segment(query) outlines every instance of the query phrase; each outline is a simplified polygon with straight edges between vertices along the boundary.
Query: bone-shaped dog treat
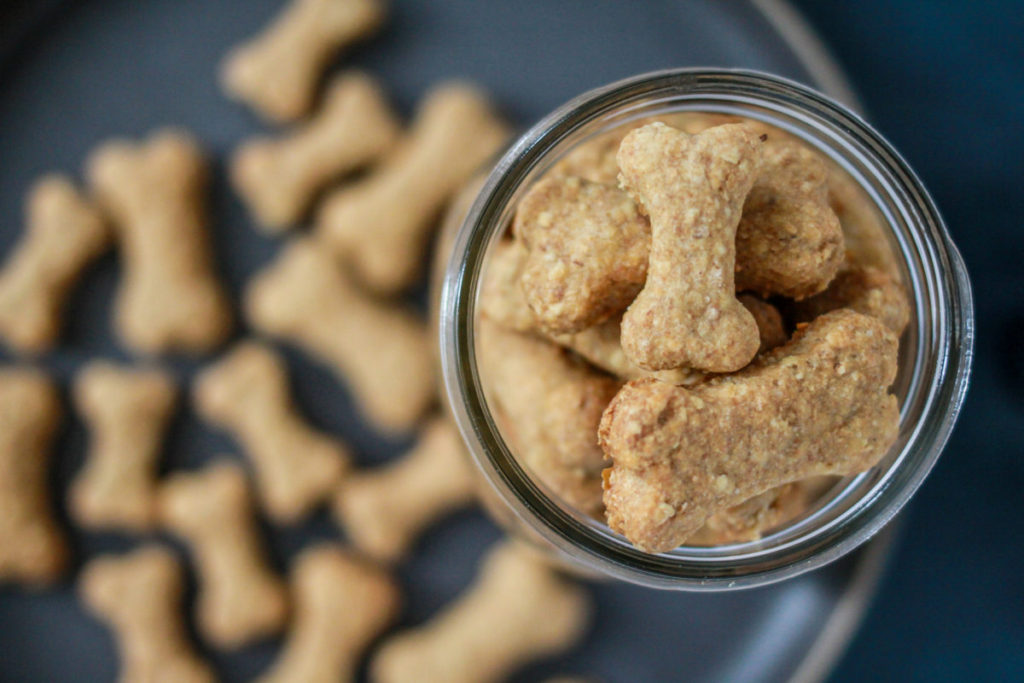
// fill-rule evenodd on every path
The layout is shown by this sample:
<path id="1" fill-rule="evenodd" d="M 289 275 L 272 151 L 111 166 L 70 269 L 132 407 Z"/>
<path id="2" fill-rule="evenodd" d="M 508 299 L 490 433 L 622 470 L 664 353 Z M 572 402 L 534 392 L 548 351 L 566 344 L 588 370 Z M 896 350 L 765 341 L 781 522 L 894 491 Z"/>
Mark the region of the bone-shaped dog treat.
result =
<path id="1" fill-rule="evenodd" d="M 253 507 L 245 475 L 240 466 L 221 460 L 198 472 L 177 474 L 169 478 L 160 491 L 159 511 L 163 525 L 190 545 L 199 576 L 197 620 L 200 633 L 215 646 L 233 648 L 278 632 L 284 625 L 288 611 L 287 590 L 282 580 L 268 567 L 253 514 Z"/>
<path id="2" fill-rule="evenodd" d="M 686 366 L 714 372 L 732 372 L 749 363 L 760 345 L 754 319 L 734 296 L 735 233 L 745 198 L 760 169 L 760 139 L 753 129 L 742 124 L 725 124 L 692 136 L 657 122 L 631 131 L 620 145 L 618 156 L 622 184 L 645 209 L 651 219 L 652 239 L 646 284 L 622 318 L 622 345 L 628 357 L 643 368 L 655 370 Z"/>
<path id="3" fill-rule="evenodd" d="M 51 349 L 60 333 L 60 320 L 68 294 L 86 266 L 107 249 L 111 240 L 109 230 L 98 210 L 78 193 L 73 184 L 63 176 L 53 175 L 38 180 L 30 191 L 26 205 L 26 230 L 0 270 L 0 335 L 13 350 L 34 353 Z"/>
<path id="4" fill-rule="evenodd" d="M 449 420 L 439 417 L 426 424 L 415 447 L 398 461 L 374 470 L 353 473 L 347 476 L 340 487 L 334 503 L 335 516 L 354 545 L 369 556 L 387 562 L 397 561 L 406 553 L 421 530 L 446 513 L 474 501 L 475 481 L 474 474 L 459 433 Z"/>
<path id="5" fill-rule="evenodd" d="M 837 216 L 843 229 L 847 264 L 855 266 L 872 266 L 899 280 L 900 264 L 897 258 L 898 249 L 891 239 L 891 232 L 876 204 L 852 176 L 833 163 L 829 161 L 828 196 L 830 205 Z"/>
<path id="6" fill-rule="evenodd" d="M 837 273 L 844 256 L 843 234 L 839 221 L 828 202 L 828 169 L 821 158 L 798 141 L 771 141 L 765 145 L 762 171 L 747 197 L 736 235 L 736 288 L 800 299 L 822 291 Z"/>
<path id="7" fill-rule="evenodd" d="M 504 679 L 515 669 L 535 659 L 565 651 L 581 638 L 589 620 L 592 602 L 583 588 L 558 576 L 532 552 L 511 542 L 503 542 L 489 552 L 473 585 L 444 611 L 416 629 L 399 634 L 386 641 L 371 662 L 371 678 L 380 683 L 398 683 L 408 681 L 444 681 L 448 683 L 485 683 Z"/>
<path id="8" fill-rule="evenodd" d="M 47 475 L 51 445 L 60 420 L 61 410 L 56 390 L 49 379 L 38 370 L 20 367 L 0 369 L 0 582 L 17 581 L 32 585 L 48 584 L 57 580 L 66 566 L 69 554 L 64 535 L 58 527 L 51 508 Z"/>
<path id="9" fill-rule="evenodd" d="M 435 398 L 434 366 L 426 326 L 403 308 L 379 302 L 359 292 L 329 256 L 308 240 L 298 240 L 290 246 L 269 266 L 249 283 L 245 296 L 246 313 L 252 325 L 266 334 L 286 339 L 328 364 L 352 391 L 364 414 L 380 428 L 389 431 L 403 431 L 411 428 Z"/>
<path id="10" fill-rule="evenodd" d="M 242 342 L 221 360 L 204 371 L 196 381 L 193 392 L 197 411 L 205 419 L 231 432 L 242 444 L 255 469 L 257 488 L 264 507 L 272 518 L 283 523 L 295 523 L 333 491 L 349 462 L 348 449 L 337 439 L 310 426 L 298 413 L 291 399 L 285 362 L 269 346 L 254 342 Z"/>
<path id="11" fill-rule="evenodd" d="M 683 542 L 717 511 L 736 505 L 771 488 L 816 475 L 849 475 L 873 467 L 896 439 L 899 426 L 898 400 L 887 392 L 897 372 L 897 337 L 876 319 L 845 309 L 824 315 L 796 333 L 791 341 L 736 374 L 719 377 L 689 389 L 642 379 L 625 385 L 605 411 L 598 434 L 603 448 L 613 464 L 605 473 L 605 502 L 609 527 L 623 534 L 638 548 L 649 553 L 667 551 Z"/>
<path id="12" fill-rule="evenodd" d="M 224 61 L 221 72 L 222 85 L 229 96 L 245 102 L 269 120 L 281 122 L 295 119 L 309 112 L 315 98 L 316 89 L 324 69 L 343 48 L 373 32 L 384 19 L 385 9 L 382 0 L 292 0 L 286 9 L 258 36 L 231 51 Z"/>
<path id="13" fill-rule="evenodd" d="M 164 435 L 175 405 L 177 391 L 174 381 L 167 373 L 157 369 L 134 369 L 103 361 L 93 361 L 80 371 L 75 380 L 72 393 L 77 409 L 88 425 L 92 439 L 86 463 L 72 482 L 69 493 L 70 515 L 82 526 L 93 529 L 116 529 L 139 532 L 147 531 L 157 523 L 157 464 Z"/>
<path id="14" fill-rule="evenodd" d="M 467 181 L 478 167 L 495 154 L 508 136 L 508 128 L 496 115 L 482 93 L 464 84 L 450 83 L 436 87 L 425 99 L 408 135 L 386 159 L 365 179 L 336 191 L 325 199 L 316 219 L 317 236 L 334 252 L 352 265 L 362 281 L 375 290 L 386 293 L 398 291 L 410 285 L 418 275 L 429 234 L 446 200 Z"/>
<path id="15" fill-rule="evenodd" d="M 562 178 L 554 177 L 538 182 L 518 204 L 512 231 L 528 252 L 521 277 L 521 284 L 528 303 L 541 327 L 555 333 L 578 332 L 625 310 L 642 288 L 647 273 L 651 227 L 630 196 L 615 186 L 590 182 L 576 177 Z"/>
<path id="16" fill-rule="evenodd" d="M 184 583 L 182 568 L 173 553 L 166 548 L 153 544 L 120 556 L 105 555 L 92 560 L 84 567 L 78 583 L 79 594 L 89 609 L 113 631 L 121 659 L 118 680 L 127 683 L 211 683 L 217 679 L 209 666 L 197 655 L 189 641 L 181 611 Z"/>
<path id="17" fill-rule="evenodd" d="M 283 231 L 301 219 L 316 194 L 329 182 L 373 161 L 390 147 L 400 133 L 399 123 L 378 84 L 369 76 L 360 72 L 349 72 L 339 77 L 329 86 L 322 106 L 308 123 L 279 138 L 258 138 L 244 143 L 236 152 L 231 164 L 232 183 L 245 200 L 260 225 L 270 232 Z"/>
<path id="18" fill-rule="evenodd" d="M 396 617 L 401 600 L 399 589 L 386 573 L 356 558 L 337 547 L 326 544 L 305 550 L 295 562 L 290 579 L 295 614 L 294 623 L 279 658 L 267 674 L 259 679 L 260 683 L 334 683 L 355 680 L 356 671 L 363 651 Z"/>
<path id="19" fill-rule="evenodd" d="M 620 386 L 618 381 L 599 373 L 568 355 L 564 349 L 549 341 L 504 329 L 484 316 L 480 316 L 477 328 L 477 353 L 481 377 L 493 411 L 512 452 L 542 482 L 567 503 L 589 514 L 599 514 L 601 507 L 601 470 L 606 464 L 595 437 L 601 414 Z"/>
<path id="20" fill-rule="evenodd" d="M 207 169 L 197 142 L 187 132 L 165 129 L 139 144 L 118 140 L 103 145 L 91 155 L 87 170 L 91 186 L 112 217 L 124 261 L 123 279 L 115 304 L 115 328 L 122 341 L 132 349 L 146 354 L 170 351 L 206 352 L 221 343 L 230 332 L 232 319 L 227 297 L 215 275 L 203 203 Z"/>
<path id="21" fill-rule="evenodd" d="M 801 301 L 791 303 L 789 307 L 794 320 L 798 322 L 809 321 L 829 311 L 845 307 L 876 318 L 899 336 L 906 327 L 910 318 L 910 306 L 906 292 L 899 280 L 880 269 L 870 266 L 859 266 L 848 264 L 836 277 L 824 292 Z"/>

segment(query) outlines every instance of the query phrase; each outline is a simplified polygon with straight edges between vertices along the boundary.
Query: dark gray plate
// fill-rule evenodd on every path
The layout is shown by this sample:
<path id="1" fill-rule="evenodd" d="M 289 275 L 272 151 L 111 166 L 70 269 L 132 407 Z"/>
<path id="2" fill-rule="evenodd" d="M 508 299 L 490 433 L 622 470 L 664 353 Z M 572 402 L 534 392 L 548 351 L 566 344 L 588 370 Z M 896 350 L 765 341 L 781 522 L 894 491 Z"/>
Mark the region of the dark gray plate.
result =
<path id="1" fill-rule="evenodd" d="M 219 158 L 261 127 L 250 113 L 220 96 L 214 70 L 226 49 L 264 24 L 278 6 L 276 0 L 107 0 L 0 3 L 0 249 L 7 249 L 20 232 L 23 194 L 37 175 L 54 169 L 77 175 L 87 151 L 109 135 L 140 135 L 164 123 L 193 129 Z M 405 113 L 429 85 L 444 77 L 463 76 L 486 85 L 517 124 L 525 125 L 585 89 L 632 74 L 673 65 L 751 66 L 814 83 L 849 102 L 844 81 L 786 5 L 773 1 L 546 2 L 394 1 L 393 19 L 383 35 L 347 59 L 380 75 Z M 843 647 L 873 589 L 887 542 L 875 542 L 874 546 L 823 570 L 774 587 L 731 594 L 705 595 L 659 593 L 627 585 L 595 584 L 599 612 L 593 632 L 583 645 L 559 661 L 541 662 L 516 677 L 527 682 L 555 673 L 589 674 L 605 681 L 773 681 L 821 678 Z M 110 636 L 82 610 L 68 581 L 56 590 L 35 595 L 0 587 L 0 680 L 100 681 L 113 679 L 117 664 Z M 473 577 L 476 560 L 500 533 L 481 514 L 467 511 L 428 534 L 399 573 L 408 597 L 402 624 L 420 623 L 454 596 Z M 109 332 L 109 304 L 119 269 L 111 257 L 90 273 L 73 300 L 63 349 L 41 361 L 65 383 L 82 361 L 95 356 L 124 357 Z M 316 422 L 345 436 L 368 465 L 394 456 L 409 444 L 385 441 L 359 425 L 345 393 L 323 369 L 289 352 L 299 404 Z M 233 292 L 274 254 L 279 244 L 256 233 L 219 173 L 210 198 L 219 263 Z M 187 410 L 175 421 L 166 459 L 168 468 L 193 467 L 220 452 L 236 452 L 228 440 L 205 429 Z M 338 536 L 324 514 L 299 529 L 267 529 L 275 561 L 282 569 L 299 548 L 315 539 Z M 208 652 L 226 680 L 247 680 L 266 666 L 276 652 L 275 642 L 228 654 Z M 54 484 L 59 497 L 82 459 L 85 437 L 81 423 L 70 415 L 59 445 Z M 72 532 L 79 563 L 97 552 L 130 548 L 137 539 Z M 198 364 L 181 358 L 171 363 L 185 383 Z"/>

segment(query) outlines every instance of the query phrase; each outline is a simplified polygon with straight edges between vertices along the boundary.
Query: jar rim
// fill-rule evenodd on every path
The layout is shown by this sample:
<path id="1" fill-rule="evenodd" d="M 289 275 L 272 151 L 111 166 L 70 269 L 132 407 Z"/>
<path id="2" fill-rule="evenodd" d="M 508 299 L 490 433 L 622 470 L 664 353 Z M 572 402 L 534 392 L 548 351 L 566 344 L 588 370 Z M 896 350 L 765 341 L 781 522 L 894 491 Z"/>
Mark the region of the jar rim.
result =
<path id="1" fill-rule="evenodd" d="M 966 394 L 973 352 L 974 316 L 970 283 L 965 266 L 930 196 L 908 164 L 876 130 L 841 104 L 801 84 L 771 74 L 741 69 L 681 68 L 641 74 L 586 92 L 553 111 L 521 136 L 495 164 L 455 237 L 441 292 L 439 320 L 442 371 L 452 413 L 476 463 L 513 513 L 541 536 L 544 541 L 577 564 L 623 580 L 654 587 L 693 590 L 724 590 L 762 585 L 788 578 L 832 562 L 870 538 L 898 512 L 923 481 L 946 443 Z M 914 357 L 917 361 L 901 405 L 900 449 L 883 474 L 855 476 L 831 503 L 847 495 L 844 509 L 823 510 L 817 519 L 791 525 L 761 541 L 706 548 L 686 547 L 655 555 L 640 552 L 605 527 L 565 509 L 544 493 L 512 455 L 490 415 L 476 364 L 475 331 L 477 286 L 490 245 L 501 231 L 515 194 L 555 148 L 593 123 L 636 113 L 662 102 L 673 111 L 716 111 L 758 118 L 794 133 L 830 156 L 857 179 L 879 207 L 913 276 L 917 327 Z"/>

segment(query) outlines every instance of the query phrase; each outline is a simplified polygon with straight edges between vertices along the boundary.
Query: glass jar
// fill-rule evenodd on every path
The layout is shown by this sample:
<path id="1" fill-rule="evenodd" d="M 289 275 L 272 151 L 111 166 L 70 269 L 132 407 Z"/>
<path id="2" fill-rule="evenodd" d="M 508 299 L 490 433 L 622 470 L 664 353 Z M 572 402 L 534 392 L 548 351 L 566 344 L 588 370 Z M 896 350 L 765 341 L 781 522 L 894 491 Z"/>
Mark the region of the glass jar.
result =
<path id="1" fill-rule="evenodd" d="M 547 116 L 518 139 L 494 166 L 461 223 L 449 227 L 450 249 L 438 306 L 441 364 L 452 413 L 486 481 L 500 521 L 537 540 L 577 568 L 652 587 L 691 590 L 716 590 L 752 587 L 791 577 L 831 562 L 865 542 L 885 525 L 915 492 L 943 449 L 965 397 L 972 355 L 974 318 L 969 276 L 935 206 L 913 171 L 886 140 L 856 115 L 834 101 L 802 85 L 768 74 L 737 70 L 679 69 L 640 75 L 583 94 Z M 479 283 L 490 249 L 504 232 L 524 190 L 579 142 L 637 119 L 689 111 L 735 115 L 768 123 L 802 140 L 848 174 L 876 207 L 885 233 L 862 241 L 870 251 L 872 239 L 887 242 L 911 302 L 911 321 L 900 342 L 900 372 L 893 388 L 902 407 L 899 437 L 887 456 L 873 469 L 841 481 L 812 510 L 757 541 L 710 547 L 684 546 L 658 555 L 643 553 L 602 523 L 564 506 L 540 487 L 513 455 L 490 411 L 477 366 L 474 331 Z"/>

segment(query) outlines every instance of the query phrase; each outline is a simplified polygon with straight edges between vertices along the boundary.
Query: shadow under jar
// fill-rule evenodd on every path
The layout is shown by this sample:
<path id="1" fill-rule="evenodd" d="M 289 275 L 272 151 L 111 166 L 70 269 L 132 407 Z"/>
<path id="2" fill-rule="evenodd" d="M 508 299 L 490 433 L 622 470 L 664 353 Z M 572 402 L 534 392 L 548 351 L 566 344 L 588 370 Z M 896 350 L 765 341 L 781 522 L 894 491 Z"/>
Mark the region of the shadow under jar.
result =
<path id="1" fill-rule="evenodd" d="M 679 69 L 640 75 L 585 93 L 549 115 L 519 138 L 491 170 L 462 222 L 449 225 L 441 242 L 450 244 L 438 306 L 441 364 L 452 413 L 488 486 L 489 507 L 498 520 L 576 568 L 651 587 L 687 590 L 719 590 L 751 587 L 785 579 L 830 563 L 865 542 L 891 519 L 918 488 L 945 445 L 965 396 L 972 354 L 974 317 L 968 275 L 934 204 L 912 170 L 885 139 L 842 105 L 804 86 L 769 74 L 735 70 Z M 685 545 L 661 554 L 642 553 L 600 521 L 565 504 L 534 477 L 510 447 L 489 404 L 477 354 L 478 303 L 481 280 L 495 246 L 506 233 L 517 204 L 528 188 L 577 145 L 622 126 L 635 126 L 643 118 L 680 116 L 688 112 L 734 116 L 762 122 L 793 136 L 822 156 L 873 213 L 865 228 L 843 223 L 848 248 L 869 262 L 891 269 L 901 279 L 910 303 L 910 321 L 900 340 L 898 377 L 891 389 L 900 403 L 900 429 L 895 444 L 874 468 L 835 483 L 807 511 L 754 541 L 711 546 Z"/>

